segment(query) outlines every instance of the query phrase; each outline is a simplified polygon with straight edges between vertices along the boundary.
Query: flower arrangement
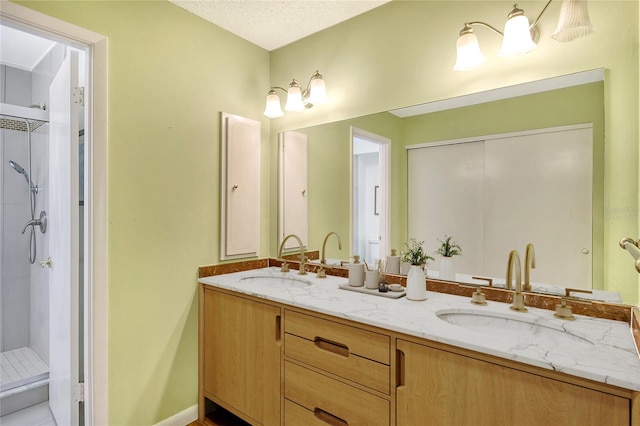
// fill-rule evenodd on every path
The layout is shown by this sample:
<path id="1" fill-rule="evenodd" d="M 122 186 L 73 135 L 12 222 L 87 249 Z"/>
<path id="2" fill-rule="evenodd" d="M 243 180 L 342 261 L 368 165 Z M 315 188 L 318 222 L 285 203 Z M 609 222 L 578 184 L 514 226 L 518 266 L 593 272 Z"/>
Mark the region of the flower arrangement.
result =
<path id="1" fill-rule="evenodd" d="M 419 242 L 413 238 L 408 242 L 410 243 L 405 243 L 407 250 L 401 252 L 401 258 L 402 262 L 408 263 L 412 265 L 420 266 L 424 266 L 429 260 L 435 260 L 434 258 L 428 255 L 424 252 L 423 247 L 424 241 Z"/>
<path id="2" fill-rule="evenodd" d="M 435 253 L 441 256 L 446 257 L 451 257 L 455 256 L 462 255 L 462 249 L 459 243 L 451 240 L 453 237 L 445 235 L 445 239 L 443 240 L 438 239 L 441 243 L 440 247 L 436 251 Z"/>

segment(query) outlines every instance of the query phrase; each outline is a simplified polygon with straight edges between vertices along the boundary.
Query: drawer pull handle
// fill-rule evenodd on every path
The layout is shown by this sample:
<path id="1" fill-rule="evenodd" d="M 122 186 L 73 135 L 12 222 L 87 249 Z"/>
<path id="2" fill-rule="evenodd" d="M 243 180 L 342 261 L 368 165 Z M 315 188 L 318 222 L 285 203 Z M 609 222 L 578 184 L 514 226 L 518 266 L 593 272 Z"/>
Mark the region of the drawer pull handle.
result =
<path id="1" fill-rule="evenodd" d="M 282 331 L 282 326 L 281 315 L 277 315 L 276 318 L 275 328 L 276 334 L 276 344 L 280 345 L 281 341 Z"/>
<path id="2" fill-rule="evenodd" d="M 396 367 L 396 385 L 398 388 L 405 385 L 405 355 L 403 351 L 399 349 L 396 349 L 397 356 L 396 359 L 397 360 Z"/>
<path id="3" fill-rule="evenodd" d="M 324 350 L 329 351 L 342 356 L 347 357 L 349 356 L 349 350 L 348 346 L 340 343 L 335 342 L 316 336 L 314 339 L 314 344 L 319 348 Z"/>
<path id="4" fill-rule="evenodd" d="M 348 422 L 336 416 L 317 407 L 314 410 L 314 416 L 320 420 L 330 425 L 335 426 L 348 426 Z"/>

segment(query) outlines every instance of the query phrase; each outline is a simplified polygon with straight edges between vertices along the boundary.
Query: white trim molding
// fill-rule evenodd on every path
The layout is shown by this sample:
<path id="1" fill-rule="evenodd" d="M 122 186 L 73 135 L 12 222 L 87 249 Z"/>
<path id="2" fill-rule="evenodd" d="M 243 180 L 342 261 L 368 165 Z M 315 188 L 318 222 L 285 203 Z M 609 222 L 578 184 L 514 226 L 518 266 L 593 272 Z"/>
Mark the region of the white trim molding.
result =
<path id="1" fill-rule="evenodd" d="M 182 426 L 190 424 L 198 419 L 198 405 L 194 405 L 182 411 L 155 424 L 154 426 Z"/>
<path id="2" fill-rule="evenodd" d="M 409 150 L 433 147 L 469 143 L 490 140 L 509 138 L 539 134 L 544 133 L 550 133 L 582 129 L 593 128 L 593 123 L 583 123 L 579 124 L 573 124 L 553 127 L 502 133 L 478 136 L 451 140 L 447 140 L 409 145 L 405 146 L 405 150 L 409 151 Z"/>
<path id="3" fill-rule="evenodd" d="M 402 118 L 474 105 L 532 94 L 597 82 L 605 79 L 605 68 L 599 68 L 566 75 L 544 79 L 501 88 L 494 89 L 457 97 L 417 105 L 393 110 L 389 112 L 401 118 Z"/>

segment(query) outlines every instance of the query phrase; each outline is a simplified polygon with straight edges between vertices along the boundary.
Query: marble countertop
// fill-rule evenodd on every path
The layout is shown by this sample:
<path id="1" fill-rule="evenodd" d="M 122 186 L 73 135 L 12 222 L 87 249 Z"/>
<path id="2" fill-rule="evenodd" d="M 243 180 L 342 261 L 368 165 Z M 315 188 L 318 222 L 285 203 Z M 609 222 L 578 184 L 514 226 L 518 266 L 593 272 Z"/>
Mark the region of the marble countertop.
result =
<path id="1" fill-rule="evenodd" d="M 506 303 L 488 301 L 486 306 L 471 305 L 470 298 L 428 291 L 426 301 L 412 301 L 405 298 L 392 299 L 338 289 L 339 285 L 347 283 L 347 278 L 329 276 L 325 279 L 319 279 L 312 273 L 301 276 L 294 270 L 284 275 L 278 268 L 271 267 L 200 278 L 201 283 L 276 302 L 401 333 L 524 363 L 640 392 L 640 360 L 634 345 L 629 325 L 623 322 L 576 315 L 576 321 L 568 321 L 555 318 L 552 311 L 530 307 L 526 313 L 511 311 Z"/>

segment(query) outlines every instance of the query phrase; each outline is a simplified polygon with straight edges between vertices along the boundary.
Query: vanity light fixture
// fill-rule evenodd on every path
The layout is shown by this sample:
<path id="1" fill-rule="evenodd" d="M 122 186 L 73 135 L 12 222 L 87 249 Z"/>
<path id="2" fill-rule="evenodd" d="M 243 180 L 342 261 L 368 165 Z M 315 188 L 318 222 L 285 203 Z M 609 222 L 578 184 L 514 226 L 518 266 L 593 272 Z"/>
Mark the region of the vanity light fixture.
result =
<path id="1" fill-rule="evenodd" d="M 535 48 L 538 35 L 537 24 L 541 17 L 548 7 L 552 0 L 549 0 L 531 26 L 528 19 L 524 14 L 524 11 L 515 4 L 509 14 L 503 32 L 484 22 L 478 21 L 466 22 L 460 31 L 457 43 L 457 60 L 453 71 L 464 71 L 473 69 L 486 62 L 486 58 L 481 51 L 477 37 L 474 33 L 472 26 L 483 26 L 503 36 L 503 43 L 498 56 L 515 56 L 529 52 Z M 593 33 L 595 30 L 589 19 L 586 0 L 564 0 L 561 9 L 558 25 L 552 37 L 557 41 L 566 42 Z"/>
<path id="2" fill-rule="evenodd" d="M 303 111 L 312 107 L 315 105 L 319 105 L 327 102 L 326 86 L 322 75 L 317 70 L 311 77 L 306 87 L 303 91 L 298 81 L 293 79 L 289 86 L 288 90 L 278 86 L 271 87 L 267 96 L 264 115 L 270 118 L 282 117 L 284 114 L 281 108 L 280 99 L 275 89 L 278 89 L 287 92 L 287 100 L 285 106 L 285 111 Z"/>

